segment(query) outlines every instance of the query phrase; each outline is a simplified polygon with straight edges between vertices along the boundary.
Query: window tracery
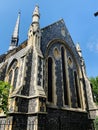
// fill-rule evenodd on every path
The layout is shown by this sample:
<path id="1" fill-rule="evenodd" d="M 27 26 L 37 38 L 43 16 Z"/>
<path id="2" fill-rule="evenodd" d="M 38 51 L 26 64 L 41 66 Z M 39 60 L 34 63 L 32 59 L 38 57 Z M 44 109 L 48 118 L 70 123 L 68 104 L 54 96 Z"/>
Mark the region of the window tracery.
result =
<path id="1" fill-rule="evenodd" d="M 54 57 L 58 60 L 60 58 L 60 54 L 58 48 L 55 48 L 54 51 Z"/>
<path id="2" fill-rule="evenodd" d="M 73 65 L 73 62 L 71 58 L 72 57 L 68 57 L 68 64 L 72 69 Z"/>
<path id="3" fill-rule="evenodd" d="M 16 87 L 17 80 L 18 76 L 18 72 L 19 68 L 18 67 L 18 62 L 19 61 L 15 60 L 10 64 L 8 71 L 8 81 L 14 88 L 13 89 L 17 88 Z"/>

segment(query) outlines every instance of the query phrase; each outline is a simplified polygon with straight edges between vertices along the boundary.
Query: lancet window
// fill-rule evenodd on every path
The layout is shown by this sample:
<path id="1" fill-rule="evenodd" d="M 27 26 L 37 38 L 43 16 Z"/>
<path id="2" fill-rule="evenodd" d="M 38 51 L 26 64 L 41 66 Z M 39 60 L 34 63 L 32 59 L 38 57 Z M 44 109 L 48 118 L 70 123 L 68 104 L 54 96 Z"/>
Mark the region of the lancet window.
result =
<path id="1" fill-rule="evenodd" d="M 80 98 L 79 88 L 78 81 L 77 73 L 78 72 L 74 71 L 74 79 L 76 92 L 77 102 L 77 107 L 81 108 L 79 107 L 81 107 Z"/>
<path id="2" fill-rule="evenodd" d="M 66 73 L 66 69 L 65 65 L 66 67 L 65 62 L 65 57 L 64 48 L 62 46 L 61 50 L 61 54 L 62 62 L 62 70 L 63 80 L 64 94 L 64 99 L 65 105 L 68 105 L 68 93 L 67 88 L 68 90 L 67 86 L 67 82 L 66 78 L 67 80 Z"/>
<path id="3" fill-rule="evenodd" d="M 51 57 L 49 57 L 48 60 L 48 101 L 51 102 L 53 101 L 53 72 L 52 74 L 53 66 L 53 62 Z"/>
<path id="4" fill-rule="evenodd" d="M 18 69 L 18 64 L 17 60 L 14 60 L 10 65 L 9 69 L 8 70 L 8 81 L 14 88 L 13 89 L 17 88 L 16 87 L 17 80 L 18 76 L 18 72 L 19 68 Z"/>

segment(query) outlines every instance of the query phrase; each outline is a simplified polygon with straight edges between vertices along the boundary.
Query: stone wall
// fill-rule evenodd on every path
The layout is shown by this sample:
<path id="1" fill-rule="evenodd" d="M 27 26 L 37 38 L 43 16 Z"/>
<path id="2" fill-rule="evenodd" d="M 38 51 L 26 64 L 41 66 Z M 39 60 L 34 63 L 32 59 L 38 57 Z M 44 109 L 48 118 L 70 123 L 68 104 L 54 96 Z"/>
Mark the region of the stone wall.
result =
<path id="1" fill-rule="evenodd" d="M 64 45 L 66 43 L 69 48 L 71 48 L 72 52 L 74 52 L 74 54 L 77 60 L 78 59 L 79 59 L 79 56 L 76 50 L 76 48 L 72 39 L 69 33 L 67 28 L 66 27 L 65 23 L 64 23 L 63 19 L 60 20 L 56 22 L 57 23 L 51 24 L 52 25 L 46 27 L 42 29 L 41 30 L 42 37 L 41 40 L 41 49 L 44 56 L 45 56 L 47 51 L 47 47 L 49 47 L 49 43 L 53 42 L 55 42 L 53 41 L 58 39 L 65 42 Z M 77 61 L 79 62 L 81 61 Z"/>
<path id="2" fill-rule="evenodd" d="M 45 130 L 89 130 L 93 129 L 92 122 L 91 123 L 88 119 L 88 115 L 87 113 L 77 112 L 78 111 L 74 112 L 76 111 L 63 110 L 55 109 L 47 108 L 47 113 L 49 114 L 45 115 L 39 115 L 39 127 L 44 129 L 45 127 Z"/>
<path id="3" fill-rule="evenodd" d="M 4 81 L 6 73 L 7 63 L 5 63 L 0 69 L 0 80 Z"/>

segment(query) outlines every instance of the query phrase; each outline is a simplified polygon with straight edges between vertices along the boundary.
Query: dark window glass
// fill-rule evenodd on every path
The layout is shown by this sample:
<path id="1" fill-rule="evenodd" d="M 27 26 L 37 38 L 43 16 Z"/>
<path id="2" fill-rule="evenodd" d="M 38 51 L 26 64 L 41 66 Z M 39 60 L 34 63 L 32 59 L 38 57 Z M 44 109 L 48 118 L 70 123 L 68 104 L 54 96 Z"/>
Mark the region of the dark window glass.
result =
<path id="1" fill-rule="evenodd" d="M 65 105 L 68 105 L 68 98 L 67 85 L 66 74 L 65 65 L 65 61 L 64 52 L 64 48 L 62 46 L 61 51 L 62 63 L 62 67 L 63 79 L 64 93 L 64 99 Z"/>
<path id="2" fill-rule="evenodd" d="M 38 58 L 38 76 L 37 80 L 38 78 L 37 83 L 40 87 L 41 86 L 42 76 L 42 69 L 41 65 L 42 65 L 41 57 L 39 55 Z"/>
<path id="3" fill-rule="evenodd" d="M 53 81 L 52 77 L 53 79 L 52 72 L 52 65 L 53 63 L 52 58 L 48 58 L 48 101 L 51 102 L 52 102 L 53 98 L 52 93 L 53 95 L 52 88 L 52 81 L 53 83 L 52 79 Z"/>
<path id="4" fill-rule="evenodd" d="M 17 79 L 18 75 L 18 67 L 17 67 L 14 72 L 14 76 L 13 87 L 16 88 Z"/>
<path id="5" fill-rule="evenodd" d="M 8 81 L 11 85 L 12 75 L 12 69 L 9 73 L 9 79 Z"/>
<path id="6" fill-rule="evenodd" d="M 9 79 L 8 77 L 8 81 L 14 88 L 12 89 L 16 88 L 16 84 L 18 75 L 18 69 L 17 65 L 18 63 L 16 59 L 14 59 L 11 63 L 9 67 L 9 71 L 8 75 Z M 12 80 L 13 77 L 13 82 Z"/>
<path id="7" fill-rule="evenodd" d="M 93 91 L 93 86 L 91 82 L 90 84 L 92 93 L 93 101 L 96 102 L 97 100 L 96 101 L 96 96 Z"/>
<path id="8" fill-rule="evenodd" d="M 74 72 L 75 83 L 76 93 L 77 99 L 77 103 L 78 107 L 81 107 L 80 99 L 79 90 L 77 78 L 77 74 L 75 70 Z"/>
<path id="9" fill-rule="evenodd" d="M 12 64 L 12 69 L 15 69 L 17 65 L 17 61 L 14 61 L 13 66 Z"/>

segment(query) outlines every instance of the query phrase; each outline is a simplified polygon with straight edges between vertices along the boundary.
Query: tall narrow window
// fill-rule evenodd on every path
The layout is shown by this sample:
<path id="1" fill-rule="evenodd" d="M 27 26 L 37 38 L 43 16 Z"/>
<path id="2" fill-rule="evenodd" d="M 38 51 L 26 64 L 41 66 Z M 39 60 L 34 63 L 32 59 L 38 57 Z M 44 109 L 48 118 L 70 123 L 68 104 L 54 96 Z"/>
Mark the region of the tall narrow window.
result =
<path id="1" fill-rule="evenodd" d="M 17 67 L 14 72 L 14 79 L 13 84 L 15 90 L 16 87 L 17 80 L 18 74 L 18 67 Z"/>
<path id="2" fill-rule="evenodd" d="M 10 65 L 8 71 L 9 69 L 8 74 L 8 81 L 14 88 L 13 89 L 17 88 L 16 87 L 17 80 L 18 74 L 18 69 L 17 64 L 18 66 L 18 62 L 15 58 Z"/>
<path id="3" fill-rule="evenodd" d="M 42 60 L 40 56 L 38 56 L 38 72 L 37 76 L 38 75 L 37 79 L 37 83 L 40 87 L 42 84 L 42 70 L 43 72 L 42 67 Z"/>
<path id="4" fill-rule="evenodd" d="M 9 77 L 8 81 L 11 85 L 12 75 L 12 69 L 9 73 Z"/>
<path id="5" fill-rule="evenodd" d="M 53 82 L 52 79 L 53 81 L 52 71 L 52 67 L 53 63 L 52 58 L 49 57 L 48 60 L 48 101 L 51 102 L 53 101 L 53 97 L 52 86 Z"/>
<path id="6" fill-rule="evenodd" d="M 62 46 L 61 51 L 62 63 L 62 67 L 63 79 L 64 93 L 64 99 L 65 105 L 68 105 L 68 95 L 67 86 L 66 73 L 65 62 L 64 49 Z"/>
<path id="7" fill-rule="evenodd" d="M 81 107 L 80 98 L 79 92 L 78 81 L 77 82 L 78 78 L 77 80 L 77 74 L 75 70 L 74 72 L 74 76 L 75 80 L 74 78 L 75 82 L 76 93 L 77 99 L 77 106 L 80 107 Z"/>

